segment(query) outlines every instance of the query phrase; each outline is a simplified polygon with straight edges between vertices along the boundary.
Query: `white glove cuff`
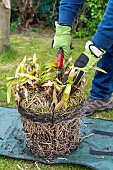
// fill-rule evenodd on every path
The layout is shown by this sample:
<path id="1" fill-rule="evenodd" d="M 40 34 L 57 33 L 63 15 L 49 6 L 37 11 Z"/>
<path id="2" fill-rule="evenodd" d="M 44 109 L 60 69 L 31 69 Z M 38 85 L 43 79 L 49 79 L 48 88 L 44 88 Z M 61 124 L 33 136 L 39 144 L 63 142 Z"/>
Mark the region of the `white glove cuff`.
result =
<path id="1" fill-rule="evenodd" d="M 103 55 L 104 53 L 104 51 L 98 48 L 90 41 L 88 41 L 85 46 L 86 49 L 91 51 L 91 53 L 92 53 L 97 57 L 99 57 Z"/>

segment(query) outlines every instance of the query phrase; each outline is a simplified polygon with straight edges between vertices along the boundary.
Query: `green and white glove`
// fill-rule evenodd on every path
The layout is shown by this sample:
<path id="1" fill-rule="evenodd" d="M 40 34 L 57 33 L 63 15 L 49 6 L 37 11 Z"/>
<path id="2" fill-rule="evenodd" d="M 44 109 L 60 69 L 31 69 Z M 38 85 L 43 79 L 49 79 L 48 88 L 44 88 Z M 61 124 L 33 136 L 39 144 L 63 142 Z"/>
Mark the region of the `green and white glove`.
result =
<path id="1" fill-rule="evenodd" d="M 105 52 L 104 50 L 98 48 L 90 41 L 88 41 L 85 46 L 85 50 L 77 59 L 74 64 L 74 67 L 76 67 L 78 71 L 88 72 L 91 68 L 93 68 L 96 64 L 101 58 Z"/>
<path id="2" fill-rule="evenodd" d="M 70 55 L 70 51 L 71 37 L 70 33 L 71 31 L 71 27 L 65 25 L 61 25 L 57 24 L 56 27 L 56 32 L 54 37 L 53 48 L 56 53 L 57 53 L 60 48 L 62 48 L 64 52 L 64 56 L 67 60 L 68 59 Z"/>

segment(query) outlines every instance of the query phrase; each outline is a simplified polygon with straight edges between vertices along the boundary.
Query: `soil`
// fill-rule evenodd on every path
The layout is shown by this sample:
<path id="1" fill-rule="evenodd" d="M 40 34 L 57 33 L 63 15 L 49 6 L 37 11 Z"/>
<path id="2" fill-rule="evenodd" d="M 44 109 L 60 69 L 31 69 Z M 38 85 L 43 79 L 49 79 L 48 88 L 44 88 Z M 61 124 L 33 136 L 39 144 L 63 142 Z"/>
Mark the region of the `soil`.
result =
<path id="1" fill-rule="evenodd" d="M 23 108 L 21 106 L 18 108 L 20 115 L 21 113 L 21 118 L 23 125 L 23 129 L 25 138 L 25 142 L 28 148 L 36 157 L 40 157 L 46 160 L 47 160 L 51 161 L 59 156 L 63 156 L 66 154 L 68 154 L 77 148 L 80 142 L 80 127 L 82 118 L 82 114 L 78 111 L 77 110 L 74 112 L 63 115 L 54 115 L 53 119 L 51 114 L 37 114 L 28 112 Z"/>
<path id="2" fill-rule="evenodd" d="M 64 121 L 68 121 L 66 120 L 72 119 L 78 115 L 79 114 L 83 114 L 80 112 L 80 108 L 82 107 L 82 104 L 74 110 L 70 113 L 71 112 L 67 112 L 67 114 L 60 114 L 60 115 L 58 114 L 54 115 L 54 116 L 53 118 L 52 114 L 39 114 L 39 113 L 37 114 L 33 112 L 29 112 L 27 111 L 21 106 L 18 107 L 18 110 L 22 117 L 26 118 L 27 119 L 31 120 L 35 122 L 46 123 L 58 123 Z"/>

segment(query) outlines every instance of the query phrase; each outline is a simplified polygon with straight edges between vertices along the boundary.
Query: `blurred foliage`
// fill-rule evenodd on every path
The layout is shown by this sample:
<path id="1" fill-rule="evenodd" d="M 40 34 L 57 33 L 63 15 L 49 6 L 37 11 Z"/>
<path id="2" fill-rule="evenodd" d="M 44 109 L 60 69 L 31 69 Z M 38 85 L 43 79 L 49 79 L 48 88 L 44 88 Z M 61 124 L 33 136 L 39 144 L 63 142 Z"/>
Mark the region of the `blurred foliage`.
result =
<path id="1" fill-rule="evenodd" d="M 101 1 L 95 0 L 85 0 L 85 1 L 82 7 L 77 15 L 75 19 L 74 26 L 74 30 L 76 38 L 77 37 L 82 37 L 80 38 L 92 35 L 96 32 L 98 24 L 100 23 L 106 8 L 108 0 L 99 0 Z"/>
<path id="2" fill-rule="evenodd" d="M 14 23 L 10 26 L 13 27 L 12 30 L 14 29 L 14 27 L 20 26 L 21 28 L 26 29 L 30 28 L 31 26 L 35 27 L 39 26 L 41 24 L 48 26 L 52 26 L 55 20 L 57 20 L 58 16 L 58 12 L 59 0 L 25 0 L 11 0 L 11 7 L 12 5 L 11 14 L 11 23 Z"/>
<path id="3" fill-rule="evenodd" d="M 60 0 L 15 0 L 11 0 L 11 4 L 12 8 L 11 13 L 11 30 L 13 31 L 19 27 L 23 29 L 36 28 L 40 26 L 53 27 L 54 25 L 54 21 L 58 20 L 58 16 L 59 14 L 58 9 Z M 83 38 L 84 37 L 93 35 L 97 29 L 97 27 L 101 20 L 105 10 L 108 0 L 99 0 L 101 1 L 95 0 L 84 0 L 84 3 L 80 9 L 74 21 L 73 28 L 75 37 L 79 37 Z"/>

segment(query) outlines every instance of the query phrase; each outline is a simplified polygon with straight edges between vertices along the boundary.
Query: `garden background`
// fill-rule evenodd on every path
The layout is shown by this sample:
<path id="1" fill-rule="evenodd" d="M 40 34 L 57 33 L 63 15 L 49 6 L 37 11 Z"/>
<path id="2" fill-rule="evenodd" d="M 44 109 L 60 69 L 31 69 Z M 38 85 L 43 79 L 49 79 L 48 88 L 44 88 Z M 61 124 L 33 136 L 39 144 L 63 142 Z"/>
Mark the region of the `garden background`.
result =
<path id="1" fill-rule="evenodd" d="M 55 30 L 54 21 L 58 19 L 58 12 L 59 0 L 11 0 L 11 9 L 10 32 L 10 45 L 8 49 L 4 52 L 0 54 L 0 106 L 9 107 L 16 107 L 13 97 L 11 100 L 11 104 L 7 104 L 6 93 L 7 90 L 5 77 L 13 76 L 16 68 L 20 62 L 21 62 L 25 55 L 28 57 L 36 53 L 37 56 L 40 62 L 45 62 L 49 60 L 55 61 L 58 58 L 51 47 L 51 43 L 55 34 Z M 87 40 L 93 36 L 102 17 L 105 10 L 107 4 L 107 0 L 99 0 L 101 1 L 93 0 L 85 0 L 84 3 L 75 19 L 73 24 L 72 41 L 74 48 L 71 52 L 71 55 L 74 61 L 80 54 L 84 50 L 84 46 Z M 29 161 L 18 160 L 5 157 L 0 157 L 0 170 L 19 170 L 17 169 L 26 170 L 68 170 L 84 170 L 91 169 L 82 166 L 74 165 L 56 165 L 52 166 L 48 165 L 47 166 L 42 164 Z M 91 70 L 87 75 L 88 82 L 86 87 L 84 91 L 85 97 L 88 97 L 91 86 L 91 82 L 94 74 L 94 70 Z M 97 113 L 93 116 L 106 119 L 113 119 L 112 110 L 108 113 L 102 112 L 97 114 Z"/>

